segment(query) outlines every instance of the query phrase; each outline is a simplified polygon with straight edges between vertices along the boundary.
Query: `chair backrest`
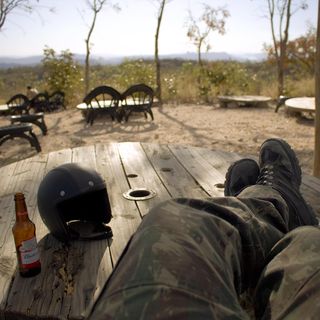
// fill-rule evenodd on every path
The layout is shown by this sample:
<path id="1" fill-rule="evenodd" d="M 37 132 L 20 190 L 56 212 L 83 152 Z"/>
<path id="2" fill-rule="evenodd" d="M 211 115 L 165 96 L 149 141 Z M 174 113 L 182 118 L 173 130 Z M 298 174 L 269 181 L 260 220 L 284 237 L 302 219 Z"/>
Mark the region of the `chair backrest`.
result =
<path id="1" fill-rule="evenodd" d="M 17 114 L 28 113 L 28 107 L 30 103 L 30 102 L 26 95 L 22 94 L 16 94 L 9 99 L 6 104 L 7 104 L 9 108 L 9 112 L 12 114 Z"/>
<path id="2" fill-rule="evenodd" d="M 65 98 L 65 94 L 63 91 L 57 90 L 58 91 L 54 91 L 48 98 L 50 109 L 53 110 L 59 109 L 60 107 L 65 108 L 64 100 Z"/>
<path id="3" fill-rule="evenodd" d="M 88 106 L 88 107 L 103 108 L 112 106 L 114 107 L 118 106 L 119 102 L 121 99 L 121 94 L 115 89 L 109 86 L 100 86 L 95 88 L 90 92 L 88 94 L 83 100 Z"/>
<path id="4" fill-rule="evenodd" d="M 46 93 L 40 93 L 30 100 L 30 109 L 34 109 L 37 112 L 49 111 L 49 105 L 48 94 Z"/>
<path id="5" fill-rule="evenodd" d="M 153 89 L 145 84 L 135 84 L 137 85 L 133 85 L 126 90 L 122 95 L 122 98 L 124 105 L 136 105 L 147 104 L 151 106 L 153 102 L 154 94 L 154 93 Z"/>

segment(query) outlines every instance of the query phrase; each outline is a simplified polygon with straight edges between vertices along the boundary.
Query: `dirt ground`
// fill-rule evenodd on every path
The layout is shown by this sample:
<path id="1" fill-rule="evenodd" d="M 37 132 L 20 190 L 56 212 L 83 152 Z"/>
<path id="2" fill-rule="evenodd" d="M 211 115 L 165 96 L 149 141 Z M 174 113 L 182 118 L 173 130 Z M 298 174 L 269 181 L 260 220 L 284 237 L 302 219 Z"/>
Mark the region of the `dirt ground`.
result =
<path id="1" fill-rule="evenodd" d="M 289 115 L 284 108 L 280 108 L 278 113 L 274 112 L 274 104 L 267 107 L 234 107 L 222 108 L 217 105 L 178 105 L 166 104 L 161 107 L 153 107 L 155 121 L 147 120 L 142 115 L 130 117 L 127 123 L 117 123 L 108 118 L 100 118 L 95 121 L 92 127 L 87 127 L 80 111 L 74 108 L 45 115 L 45 119 L 49 133 L 43 137 L 38 127 L 33 128 L 39 140 L 44 154 L 51 151 L 98 143 L 133 141 L 159 143 L 184 144 L 239 153 L 244 155 L 248 154 L 257 156 L 261 143 L 266 139 L 272 137 L 282 138 L 291 144 L 297 154 L 304 173 L 311 174 L 313 165 L 314 133 L 314 120 Z M 29 157 L 34 156 L 36 152 L 25 139 L 8 140 L 0 146 L 0 166 Z M 0 116 L 0 126 L 11 124 L 7 117 Z"/>

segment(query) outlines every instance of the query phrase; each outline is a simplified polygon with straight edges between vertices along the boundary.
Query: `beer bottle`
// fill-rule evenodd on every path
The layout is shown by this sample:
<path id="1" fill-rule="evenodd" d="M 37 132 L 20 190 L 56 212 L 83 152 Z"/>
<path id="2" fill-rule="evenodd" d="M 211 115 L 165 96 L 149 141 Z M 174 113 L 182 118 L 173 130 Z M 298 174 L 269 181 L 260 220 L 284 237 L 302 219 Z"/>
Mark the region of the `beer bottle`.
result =
<path id="1" fill-rule="evenodd" d="M 37 245 L 37 242 L 35 232 L 35 225 L 29 218 L 26 205 L 25 198 L 23 193 L 16 193 L 14 197 L 15 203 L 16 221 L 12 229 L 13 234 L 15 243 L 20 275 L 26 277 L 30 277 L 40 273 L 41 269 L 40 257 Z"/>

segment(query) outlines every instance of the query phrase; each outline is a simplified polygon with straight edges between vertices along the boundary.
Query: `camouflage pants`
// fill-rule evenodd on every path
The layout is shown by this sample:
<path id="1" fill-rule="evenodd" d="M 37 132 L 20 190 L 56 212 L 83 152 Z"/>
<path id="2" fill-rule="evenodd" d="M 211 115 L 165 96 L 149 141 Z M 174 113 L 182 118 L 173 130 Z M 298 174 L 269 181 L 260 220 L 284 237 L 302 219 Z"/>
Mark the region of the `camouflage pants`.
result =
<path id="1" fill-rule="evenodd" d="M 175 199 L 163 203 L 154 208 L 144 219 L 126 248 L 113 273 L 92 310 L 89 319 L 184 319 L 251 319 L 249 315 L 239 302 L 239 295 L 246 290 L 252 292 L 255 317 L 259 319 L 318 319 L 320 312 L 320 231 L 317 227 L 307 226 L 289 230 L 289 215 L 287 205 L 277 192 L 270 187 L 260 186 L 253 186 L 246 189 L 237 197 L 227 197 L 204 200 L 190 199 Z"/>

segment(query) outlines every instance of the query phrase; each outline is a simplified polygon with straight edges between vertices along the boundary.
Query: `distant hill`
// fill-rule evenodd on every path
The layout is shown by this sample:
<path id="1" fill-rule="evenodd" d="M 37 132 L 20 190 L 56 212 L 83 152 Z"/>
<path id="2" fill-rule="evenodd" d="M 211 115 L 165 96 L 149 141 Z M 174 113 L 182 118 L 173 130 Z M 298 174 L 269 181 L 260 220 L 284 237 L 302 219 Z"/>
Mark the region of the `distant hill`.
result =
<path id="1" fill-rule="evenodd" d="M 248 61 L 252 61 L 257 62 L 266 59 L 266 55 L 262 53 L 251 53 L 235 54 L 231 54 L 224 52 L 210 52 L 208 53 L 202 53 L 202 59 L 210 61 L 225 60 Z M 40 63 L 43 57 L 44 56 L 36 55 L 35 56 L 21 57 L 12 57 L 0 56 L 0 68 L 4 69 L 6 68 L 22 66 L 34 66 Z M 153 55 L 147 55 L 119 56 L 103 56 L 91 55 L 91 64 L 118 64 L 122 62 L 126 59 L 132 60 L 137 59 L 145 59 L 149 60 L 153 59 Z M 168 59 L 193 60 L 197 60 L 197 54 L 192 52 L 186 52 L 188 53 L 183 53 L 159 55 L 161 59 Z M 85 55 L 81 54 L 74 54 L 75 58 L 79 63 L 83 64 L 85 59 Z"/>

